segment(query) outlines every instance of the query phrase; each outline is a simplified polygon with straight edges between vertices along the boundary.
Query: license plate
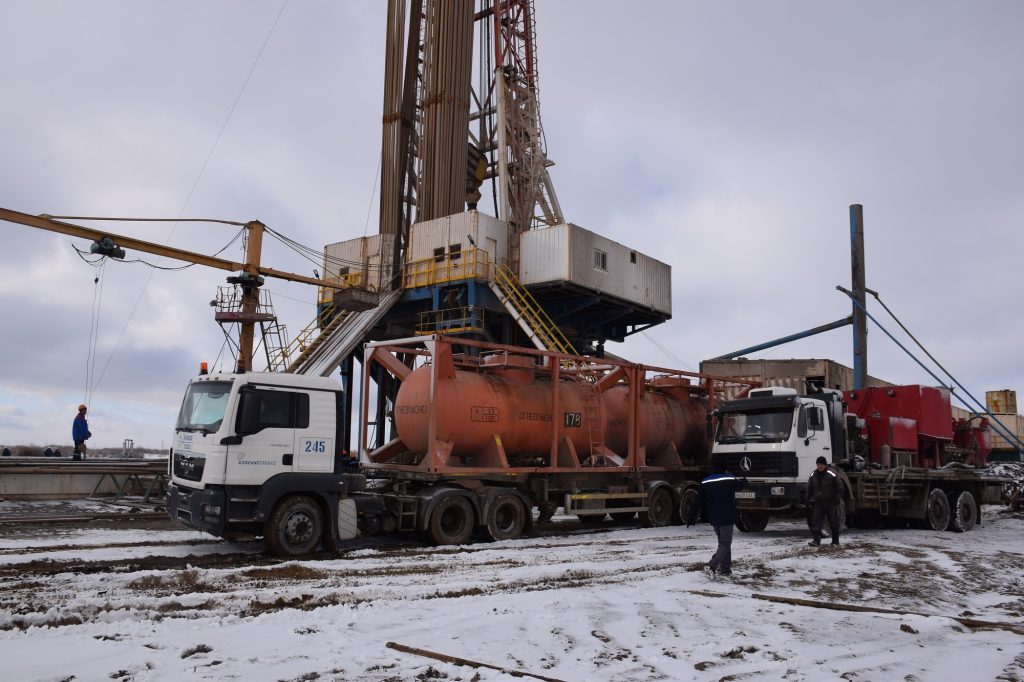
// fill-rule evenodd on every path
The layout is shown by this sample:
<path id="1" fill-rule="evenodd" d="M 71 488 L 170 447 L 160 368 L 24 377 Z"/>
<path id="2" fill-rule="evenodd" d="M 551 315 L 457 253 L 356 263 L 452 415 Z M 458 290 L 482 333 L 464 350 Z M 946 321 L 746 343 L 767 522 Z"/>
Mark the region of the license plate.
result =
<path id="1" fill-rule="evenodd" d="M 756 494 L 752 491 L 736 491 L 735 494 L 735 498 L 740 499 L 754 499 Z"/>

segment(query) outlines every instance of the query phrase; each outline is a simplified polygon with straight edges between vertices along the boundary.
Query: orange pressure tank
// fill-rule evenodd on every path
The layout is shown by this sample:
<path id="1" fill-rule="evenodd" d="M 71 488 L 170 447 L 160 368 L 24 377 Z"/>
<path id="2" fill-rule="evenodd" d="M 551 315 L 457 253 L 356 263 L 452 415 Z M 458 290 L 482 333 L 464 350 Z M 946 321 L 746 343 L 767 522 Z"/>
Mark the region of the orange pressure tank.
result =
<path id="1" fill-rule="evenodd" d="M 431 395 L 431 368 L 427 366 L 414 370 L 402 383 L 395 401 L 395 420 L 398 436 L 413 453 L 422 454 L 428 450 L 430 418 L 436 417 L 436 439 L 453 443 L 452 456 L 472 456 L 488 446 L 496 435 L 508 456 L 545 454 L 550 452 L 555 418 L 578 452 L 589 452 L 591 435 L 601 434 L 606 447 L 620 456 L 628 455 L 628 387 L 616 386 L 598 396 L 591 385 L 569 379 L 560 381 L 558 415 L 552 415 L 553 390 L 549 376 L 536 377 L 532 357 L 496 355 L 485 358 L 483 372 L 456 370 L 451 377 L 438 380 Z M 650 455 L 672 442 L 680 452 L 698 456 L 707 452 L 705 409 L 700 402 L 685 396 L 648 388 L 640 404 L 639 432 L 640 442 Z M 591 428 L 589 413 L 601 415 L 602 424 Z"/>

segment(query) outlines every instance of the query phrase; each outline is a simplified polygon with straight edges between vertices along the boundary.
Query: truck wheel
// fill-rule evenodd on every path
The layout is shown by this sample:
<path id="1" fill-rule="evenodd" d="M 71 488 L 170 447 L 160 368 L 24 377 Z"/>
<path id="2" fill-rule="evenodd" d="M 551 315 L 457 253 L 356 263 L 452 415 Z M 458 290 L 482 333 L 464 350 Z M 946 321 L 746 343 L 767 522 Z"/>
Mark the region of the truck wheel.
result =
<path id="1" fill-rule="evenodd" d="M 976 502 L 974 496 L 968 490 L 950 494 L 950 499 L 953 503 L 949 529 L 955 532 L 964 532 L 972 530 L 976 525 L 978 513 Z"/>
<path id="2" fill-rule="evenodd" d="M 320 542 L 323 528 L 323 520 L 320 508 L 310 497 L 300 495 L 287 498 L 278 504 L 264 527 L 264 539 L 273 553 L 282 557 L 292 557 L 308 554 L 316 549 Z"/>
<path id="3" fill-rule="evenodd" d="M 944 530 L 948 527 L 950 519 L 950 504 L 947 496 L 941 489 L 935 488 L 928 494 L 927 505 L 926 522 L 928 528 L 939 531 Z"/>
<path id="4" fill-rule="evenodd" d="M 472 505 L 467 497 L 459 494 L 445 496 L 435 506 L 428 523 L 427 534 L 431 542 L 438 545 L 454 545 L 465 544 L 471 537 L 475 524 L 475 517 Z"/>
<path id="5" fill-rule="evenodd" d="M 653 490 L 648 499 L 648 512 L 641 512 L 641 522 L 650 527 L 661 527 L 669 525 L 672 522 L 675 505 L 670 490 L 665 486 L 661 486 Z"/>
<path id="6" fill-rule="evenodd" d="M 698 495 L 697 489 L 692 487 L 685 489 L 680 497 L 679 512 L 683 523 L 689 523 L 690 515 L 696 503 Z M 698 509 L 696 521 L 703 521 L 703 513 Z"/>
<path id="7" fill-rule="evenodd" d="M 767 527 L 769 520 L 769 515 L 766 510 L 750 509 L 739 509 L 737 512 L 736 528 L 742 532 L 761 532 Z"/>
<path id="8" fill-rule="evenodd" d="M 502 494 L 496 496 L 488 509 L 486 525 L 490 537 L 497 541 L 513 539 L 520 537 L 525 529 L 527 511 L 520 498 L 511 494 Z"/>

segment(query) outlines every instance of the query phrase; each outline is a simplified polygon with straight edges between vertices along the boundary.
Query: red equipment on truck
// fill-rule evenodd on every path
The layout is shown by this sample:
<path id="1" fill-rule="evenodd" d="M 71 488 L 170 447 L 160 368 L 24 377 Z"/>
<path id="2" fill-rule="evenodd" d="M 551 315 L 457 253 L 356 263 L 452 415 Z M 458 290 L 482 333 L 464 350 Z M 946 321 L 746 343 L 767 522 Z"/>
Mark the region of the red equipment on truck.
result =
<path id="1" fill-rule="evenodd" d="M 886 523 L 905 523 L 937 530 L 970 531 L 979 520 L 978 504 L 998 502 L 1005 479 L 989 474 L 983 469 L 992 443 L 987 419 L 953 420 L 948 389 L 915 385 L 867 388 L 844 392 L 826 389 L 802 397 L 792 388 L 770 387 L 752 389 L 746 398 L 725 402 L 718 411 L 713 460 L 750 479 L 752 490 L 741 492 L 739 529 L 746 531 L 764 530 L 771 514 L 802 508 L 807 481 L 818 457 L 824 457 L 847 485 L 840 515 L 851 526 L 872 527 Z"/>

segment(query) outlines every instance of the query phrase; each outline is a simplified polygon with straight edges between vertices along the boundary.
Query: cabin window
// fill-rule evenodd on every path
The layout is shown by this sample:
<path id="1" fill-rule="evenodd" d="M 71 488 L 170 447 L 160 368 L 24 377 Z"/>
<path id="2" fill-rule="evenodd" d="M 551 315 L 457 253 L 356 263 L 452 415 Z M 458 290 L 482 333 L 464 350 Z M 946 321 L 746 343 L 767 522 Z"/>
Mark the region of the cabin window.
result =
<path id="1" fill-rule="evenodd" d="M 449 256 L 450 260 L 454 261 L 460 259 L 461 255 L 461 244 L 451 244 L 448 248 Z"/>
<path id="2" fill-rule="evenodd" d="M 435 263 L 440 263 L 444 261 L 445 255 L 445 247 L 437 247 L 433 249 L 434 259 Z"/>
<path id="3" fill-rule="evenodd" d="M 257 405 L 258 422 L 248 429 L 239 429 L 239 431 L 256 432 L 265 428 L 283 428 L 294 429 L 309 428 L 309 395 L 305 393 L 259 389 L 247 389 L 243 395 L 243 401 L 255 401 Z"/>

